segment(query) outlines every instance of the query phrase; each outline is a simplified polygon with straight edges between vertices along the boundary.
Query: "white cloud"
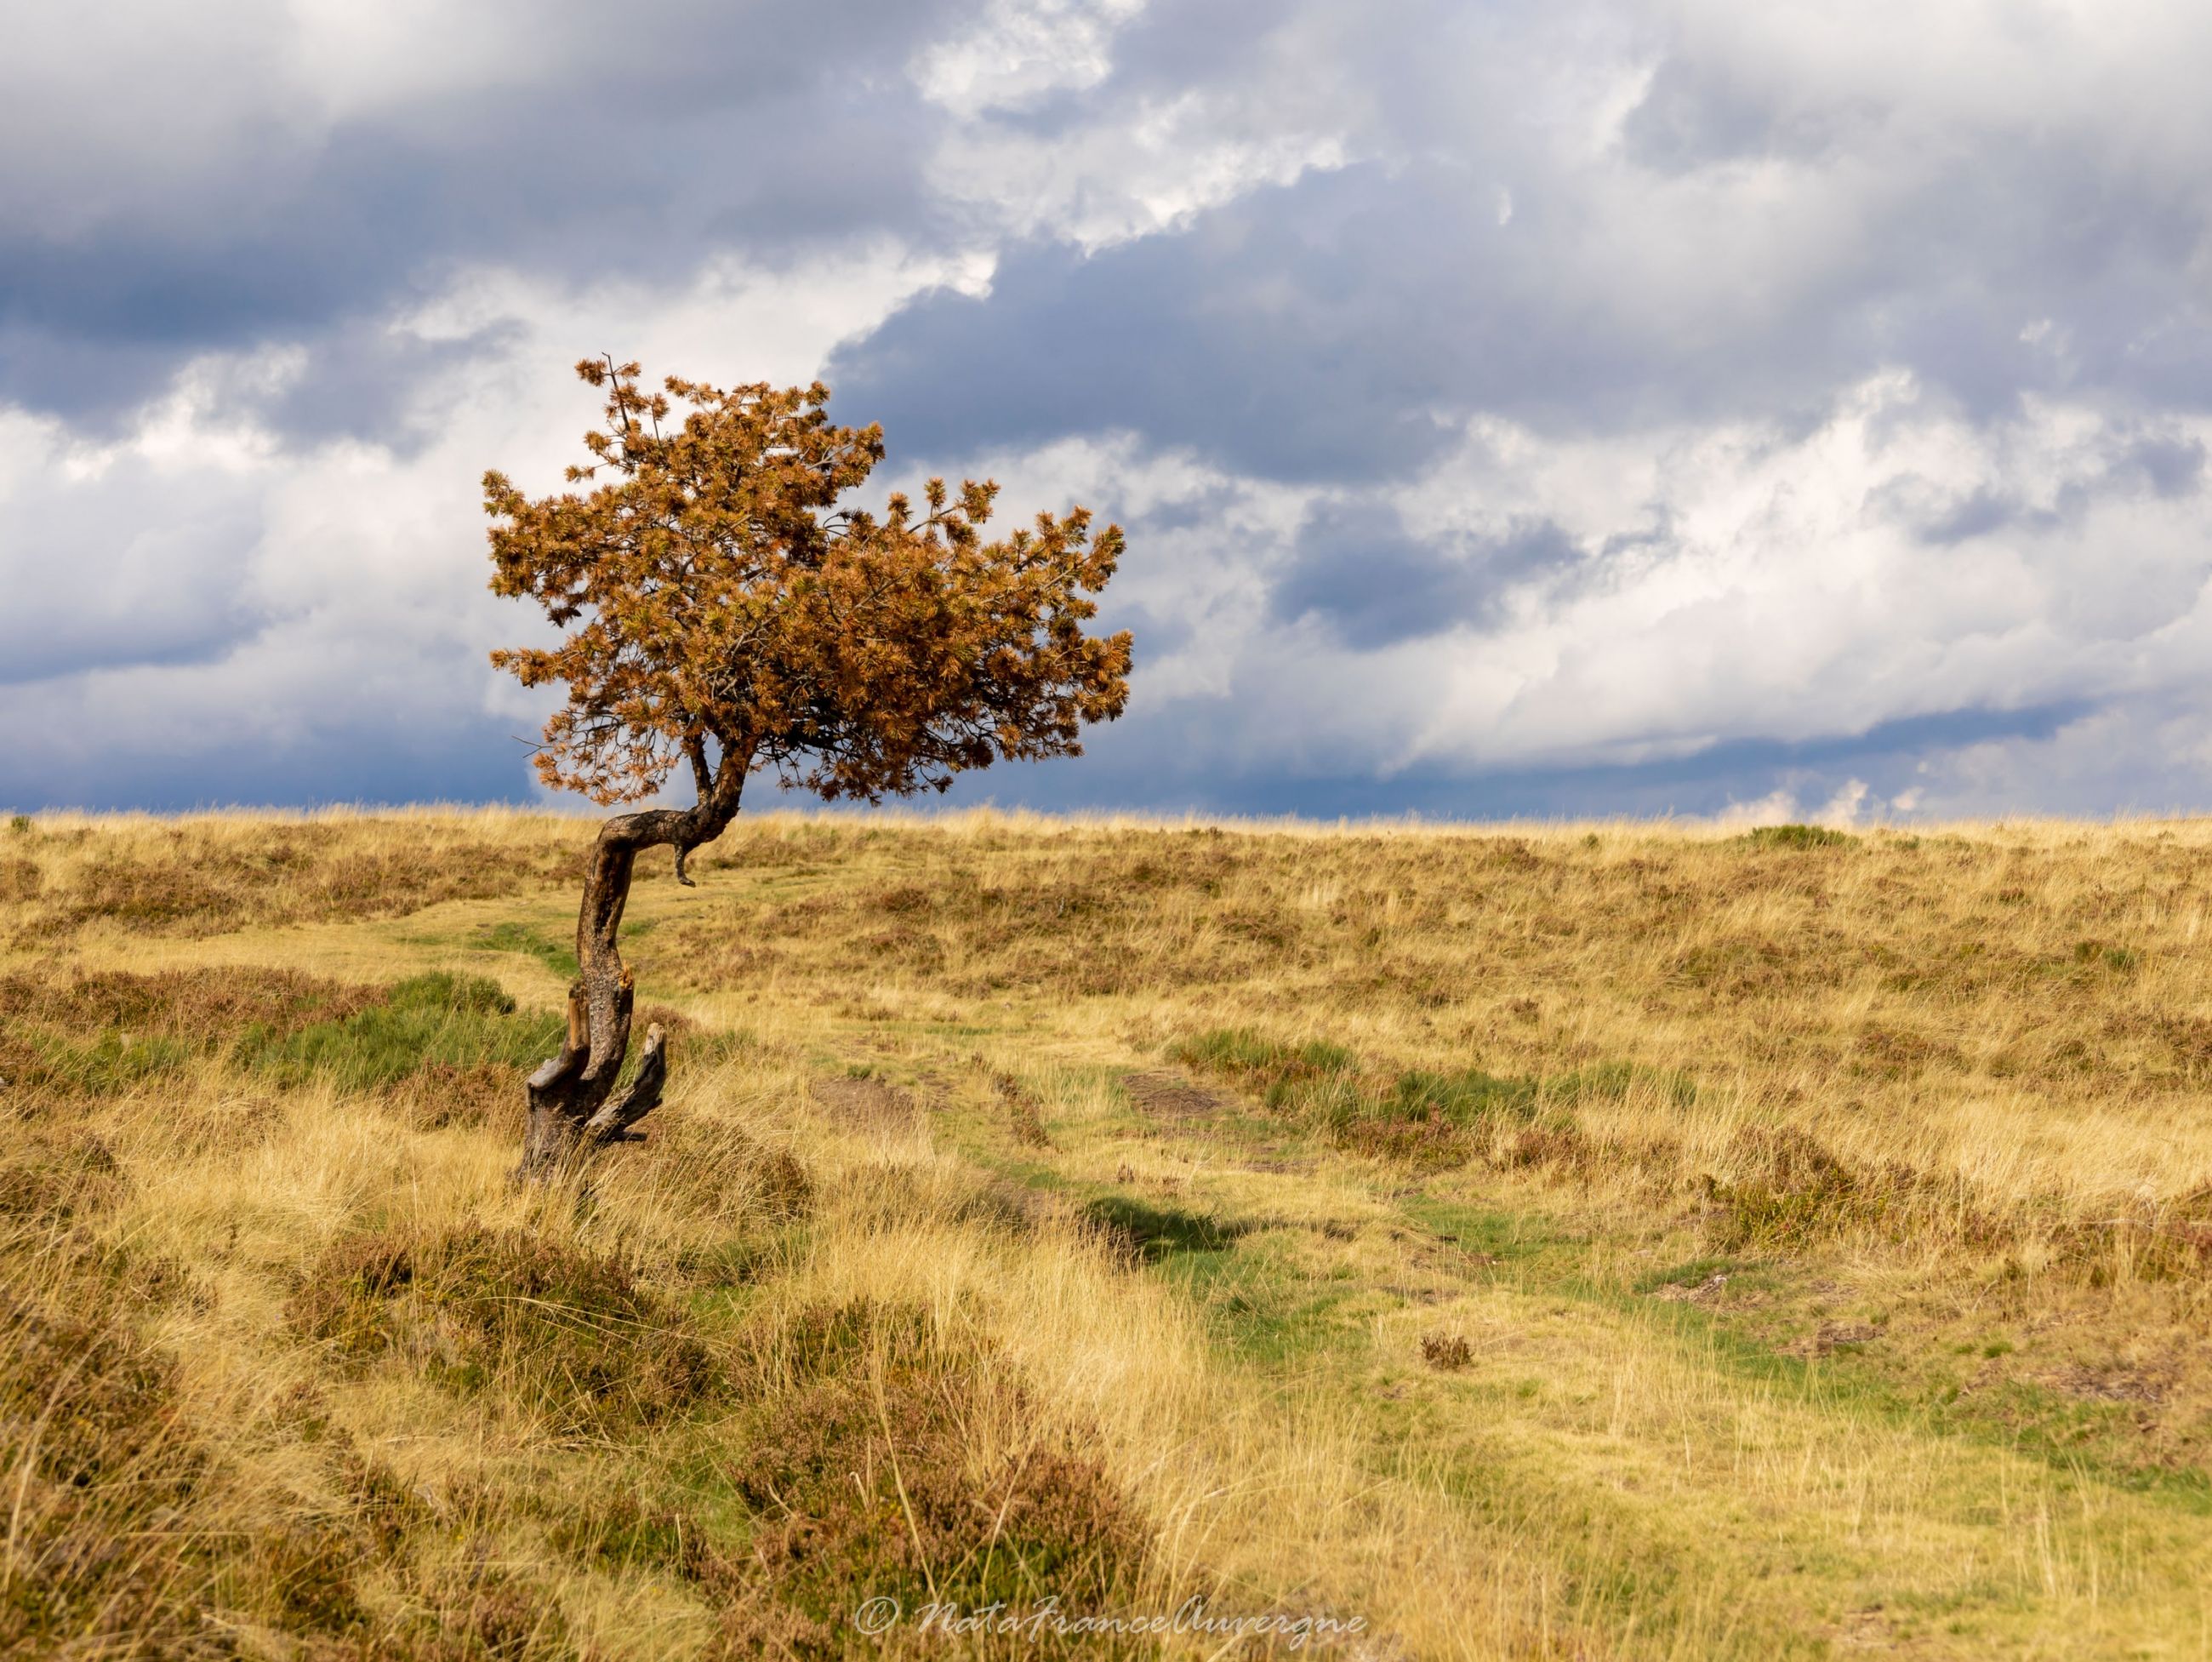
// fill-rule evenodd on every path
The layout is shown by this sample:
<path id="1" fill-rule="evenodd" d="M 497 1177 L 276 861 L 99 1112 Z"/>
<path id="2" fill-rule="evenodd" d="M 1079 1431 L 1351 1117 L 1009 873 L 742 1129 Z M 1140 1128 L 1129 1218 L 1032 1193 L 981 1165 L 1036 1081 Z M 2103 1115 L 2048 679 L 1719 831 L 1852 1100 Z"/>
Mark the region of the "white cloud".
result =
<path id="1" fill-rule="evenodd" d="M 903 295 L 956 273 L 957 268 L 884 249 L 773 274 L 722 261 L 674 294 L 617 283 L 575 294 L 507 271 L 477 271 L 388 326 L 403 335 L 502 327 L 503 350 L 421 381 L 411 393 L 429 438 L 409 451 L 344 438 L 301 449 L 253 422 L 252 395 L 283 388 L 298 360 L 286 350 L 196 362 L 125 435 L 101 444 L 73 439 L 59 421 L 0 408 L 0 689 L 16 740 L 0 791 L 28 776 L 88 794 L 144 761 L 269 752 L 295 746 L 416 743 L 485 716 L 530 734 L 546 708 L 488 667 L 489 647 L 542 634 L 543 619 L 488 594 L 479 478 L 496 466 L 530 488 L 552 490 L 598 416 L 598 399 L 569 367 L 599 344 L 644 359 L 649 374 L 805 380 L 838 337 L 872 322 Z M 484 786 L 520 791 L 529 779 L 519 746 L 511 773 Z"/>
<path id="2" fill-rule="evenodd" d="M 1185 458 L 1075 441 L 988 458 L 990 469 L 1042 495 L 1101 502 L 1132 520 L 1138 534 L 1114 598 L 1124 615 L 1170 627 L 1164 648 L 1140 649 L 1137 719 L 1179 733 L 1202 720 L 1212 744 L 1287 772 L 1355 757 L 1370 771 L 1524 770 L 1676 763 L 1724 744 L 1812 745 L 1916 721 L 1936 723 L 1917 745 L 1945 756 L 1948 717 L 2191 697 L 2212 645 L 2212 535 L 2192 495 L 2160 498 L 2124 469 L 2132 428 L 2090 408 L 2032 401 L 2011 423 L 1979 428 L 1899 372 L 1854 388 L 1828 421 L 1801 433 L 1750 424 L 1571 441 L 1489 422 L 1409 490 L 1383 492 L 1412 530 L 1445 547 L 1501 534 L 1524 515 L 1546 514 L 1584 551 L 1578 561 L 1534 569 L 1505 586 L 1497 608 L 1372 650 L 1353 649 L 1315 622 L 1292 626 L 1268 613 L 1270 585 L 1309 508 L 1340 494 L 1261 484 Z M 1936 774 L 1886 794 L 1861 778 L 1777 764 L 1792 780 L 1728 812 L 1732 819 L 1854 823 L 1989 804 L 2005 788 L 2056 802 L 2093 776 L 2074 764 L 2068 785 L 2032 792 L 2025 758 L 2051 753 L 2050 740 L 1966 739 Z M 1929 521 L 1981 496 L 2002 504 L 2003 517 L 1948 544 L 1929 541 Z M 2212 783 L 2212 739 L 2173 776 L 2195 793 Z M 2175 420 L 2162 430 L 2168 442 L 2212 441 L 2212 422 Z"/>
<path id="3" fill-rule="evenodd" d="M 1731 802 L 1709 819 L 1722 830 L 1806 823 L 1829 829 L 1844 830 L 1911 815 L 1917 796 L 1909 790 L 1886 802 L 1872 794 L 1865 781 L 1849 777 L 1816 807 L 1807 808 L 1798 789 L 1784 785 L 1753 801 Z"/>
<path id="4" fill-rule="evenodd" d="M 1274 15 L 1232 75 L 1206 85 L 1143 79 L 1108 88 L 1073 118 L 1043 131 L 1018 114 L 1044 93 L 1082 91 L 1108 80 L 1117 33 L 1144 14 L 1143 0 L 994 0 L 973 31 L 922 53 L 912 70 L 926 94 L 956 118 L 930 157 L 932 186 L 995 237 L 1062 237 L 1091 250 L 1187 223 L 1194 215 L 1264 186 L 1285 184 L 1309 169 L 1340 167 L 1352 155 L 1346 137 L 1364 101 L 1364 91 L 1334 72 L 1325 27 L 1315 27 L 1311 13 L 1287 8 Z"/>
<path id="5" fill-rule="evenodd" d="M 1263 186 L 1288 184 L 1309 170 L 1341 167 L 1348 157 L 1342 137 L 1331 132 L 1237 133 L 1213 102 L 1194 94 L 1086 128 L 1056 143 L 1042 145 L 1024 133 L 986 126 L 963 128 L 945 138 L 932 158 L 932 184 L 1002 235 L 1060 237 L 1091 250 L 1183 225 L 1195 215 Z"/>
<path id="6" fill-rule="evenodd" d="M 1144 10 L 1144 0 L 992 0 L 971 27 L 951 39 L 934 43 L 918 54 L 910 73 L 930 100 L 968 115 L 1028 105 L 1048 93 L 1085 89 L 1104 79 L 1111 66 L 1111 47 L 1117 30 Z"/>
<path id="7" fill-rule="evenodd" d="M 1629 555 L 1547 578 L 1500 627 L 1465 631 L 1408 758 L 1444 756 L 1477 764 L 1644 759 L 1749 736 L 1797 741 L 1959 709 L 2006 708 L 2186 684 L 2196 677 L 2212 537 L 2193 496 L 2162 499 L 2114 472 L 2115 435 L 2094 410 L 2032 402 L 2012 423 L 1982 429 L 1924 399 L 1911 378 L 1891 374 L 1856 389 L 1830 420 L 1800 438 L 1748 425 L 1550 445 L 1510 435 L 1511 478 L 1464 457 L 1435 470 L 1425 489 L 1480 499 L 1487 515 L 1548 511 L 1589 549 L 1647 531 L 1660 508 L 1666 535 Z M 1929 513 L 1979 498 L 2003 514 L 1982 532 L 1944 545 L 1929 541 Z M 2176 441 L 2212 441 L 2212 422 L 2175 419 Z"/>
<path id="8" fill-rule="evenodd" d="M 1712 824 L 1724 830 L 1801 822 L 1802 810 L 1796 793 L 1785 788 L 1778 788 L 1764 797 L 1741 803 L 1732 802 L 1712 818 Z"/>

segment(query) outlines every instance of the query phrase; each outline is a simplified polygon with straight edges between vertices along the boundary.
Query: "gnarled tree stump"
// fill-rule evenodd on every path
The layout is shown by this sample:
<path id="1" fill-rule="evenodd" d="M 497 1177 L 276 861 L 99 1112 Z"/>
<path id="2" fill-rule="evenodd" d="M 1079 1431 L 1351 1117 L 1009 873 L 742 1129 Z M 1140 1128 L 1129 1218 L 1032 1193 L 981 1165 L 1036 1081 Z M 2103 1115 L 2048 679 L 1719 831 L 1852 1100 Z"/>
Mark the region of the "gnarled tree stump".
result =
<path id="1" fill-rule="evenodd" d="M 636 1073 L 618 1094 L 615 1088 L 628 1054 L 634 1003 L 634 979 L 620 958 L 617 941 L 638 854 L 665 843 L 675 847 L 678 882 L 694 887 L 684 867 L 690 850 L 720 836 L 736 813 L 748 759 L 740 752 L 726 752 L 697 805 L 688 810 L 653 810 L 617 816 L 602 825 L 587 864 L 576 938 L 580 976 L 569 990 L 567 1033 L 560 1053 L 540 1066 L 527 1081 L 528 1118 L 519 1179 L 544 1182 L 564 1166 L 608 1143 L 642 1139 L 631 1129 L 661 1102 L 669 1064 L 666 1034 L 657 1024 L 649 1027 Z"/>

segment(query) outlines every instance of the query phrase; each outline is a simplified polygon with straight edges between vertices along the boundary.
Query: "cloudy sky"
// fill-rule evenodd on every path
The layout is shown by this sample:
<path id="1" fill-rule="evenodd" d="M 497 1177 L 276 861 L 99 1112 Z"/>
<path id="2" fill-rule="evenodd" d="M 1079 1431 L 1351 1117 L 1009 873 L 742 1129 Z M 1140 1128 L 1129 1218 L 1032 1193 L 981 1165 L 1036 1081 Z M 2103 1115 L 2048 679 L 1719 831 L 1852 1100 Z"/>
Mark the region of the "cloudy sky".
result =
<path id="1" fill-rule="evenodd" d="M 1132 708 L 1080 760 L 978 775 L 956 801 L 1310 814 L 1923 816 L 2212 807 L 2212 7 L 2148 0 L 813 0 L 813 3 L 213 0 L 195 7 L 92 0 L 11 16 L 0 83 L 0 802 L 21 807 L 531 798 L 524 736 L 544 711 L 484 661 L 532 620 L 488 594 L 477 478 L 488 466 L 550 490 L 597 407 L 568 366 L 600 350 L 712 381 L 828 379 L 840 417 L 887 428 L 886 486 L 932 472 L 994 475 L 1016 512 L 1078 500 L 1125 524 L 1131 546 L 1105 615 L 1138 636 Z"/>

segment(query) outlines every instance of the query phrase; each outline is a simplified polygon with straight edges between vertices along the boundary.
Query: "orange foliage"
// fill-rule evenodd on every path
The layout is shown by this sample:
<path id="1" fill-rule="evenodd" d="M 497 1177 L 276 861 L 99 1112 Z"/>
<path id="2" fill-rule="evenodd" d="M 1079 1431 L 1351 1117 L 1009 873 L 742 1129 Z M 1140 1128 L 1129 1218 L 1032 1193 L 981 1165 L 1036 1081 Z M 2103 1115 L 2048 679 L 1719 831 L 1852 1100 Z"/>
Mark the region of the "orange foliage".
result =
<path id="1" fill-rule="evenodd" d="M 569 699 L 549 721 L 536 765 L 545 781 L 613 803 L 651 796 L 681 757 L 690 763 L 703 806 L 717 779 L 763 768 L 825 796 L 866 799 L 947 787 L 953 774 L 996 760 L 1079 754 L 1080 724 L 1118 716 L 1127 702 L 1131 636 L 1084 633 L 1124 545 L 1118 526 L 1093 532 L 1081 507 L 986 543 L 996 484 L 929 482 L 922 515 L 896 493 L 880 516 L 842 505 L 884 455 L 881 429 L 832 425 L 826 387 L 717 387 L 669 377 L 661 393 L 640 391 L 637 365 L 586 361 L 577 373 L 608 393 L 605 428 L 585 436 L 593 460 L 567 470 L 571 490 L 532 500 L 496 471 L 483 478 L 496 593 L 537 600 L 565 636 L 557 647 L 500 650 L 492 660 L 528 685 L 565 682 Z"/>

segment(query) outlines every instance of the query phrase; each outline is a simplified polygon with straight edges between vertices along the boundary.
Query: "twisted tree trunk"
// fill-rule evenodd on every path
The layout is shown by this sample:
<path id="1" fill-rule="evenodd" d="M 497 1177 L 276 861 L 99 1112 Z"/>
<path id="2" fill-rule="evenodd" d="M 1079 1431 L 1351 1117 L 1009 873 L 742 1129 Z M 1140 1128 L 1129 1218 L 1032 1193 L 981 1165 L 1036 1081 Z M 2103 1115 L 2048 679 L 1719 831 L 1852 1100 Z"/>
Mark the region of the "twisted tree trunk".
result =
<path id="1" fill-rule="evenodd" d="M 540 1066 L 527 1080 L 528 1117 L 520 1179 L 543 1182 L 568 1163 L 607 1143 L 641 1139 L 631 1128 L 659 1105 L 667 1080 L 667 1036 L 657 1024 L 649 1027 L 638 1068 L 619 1096 L 614 1089 L 627 1056 L 634 1004 L 634 978 L 621 959 L 617 941 L 638 854 L 654 846 L 674 845 L 678 881 L 692 886 L 684 866 L 690 849 L 717 838 L 735 815 L 750 756 L 727 748 L 710 779 L 702 759 L 695 758 L 702 788 L 700 802 L 686 810 L 650 810 L 616 816 L 605 823 L 594 842 L 586 870 L 576 937 L 580 976 L 569 989 L 567 1033 L 560 1053 Z"/>

